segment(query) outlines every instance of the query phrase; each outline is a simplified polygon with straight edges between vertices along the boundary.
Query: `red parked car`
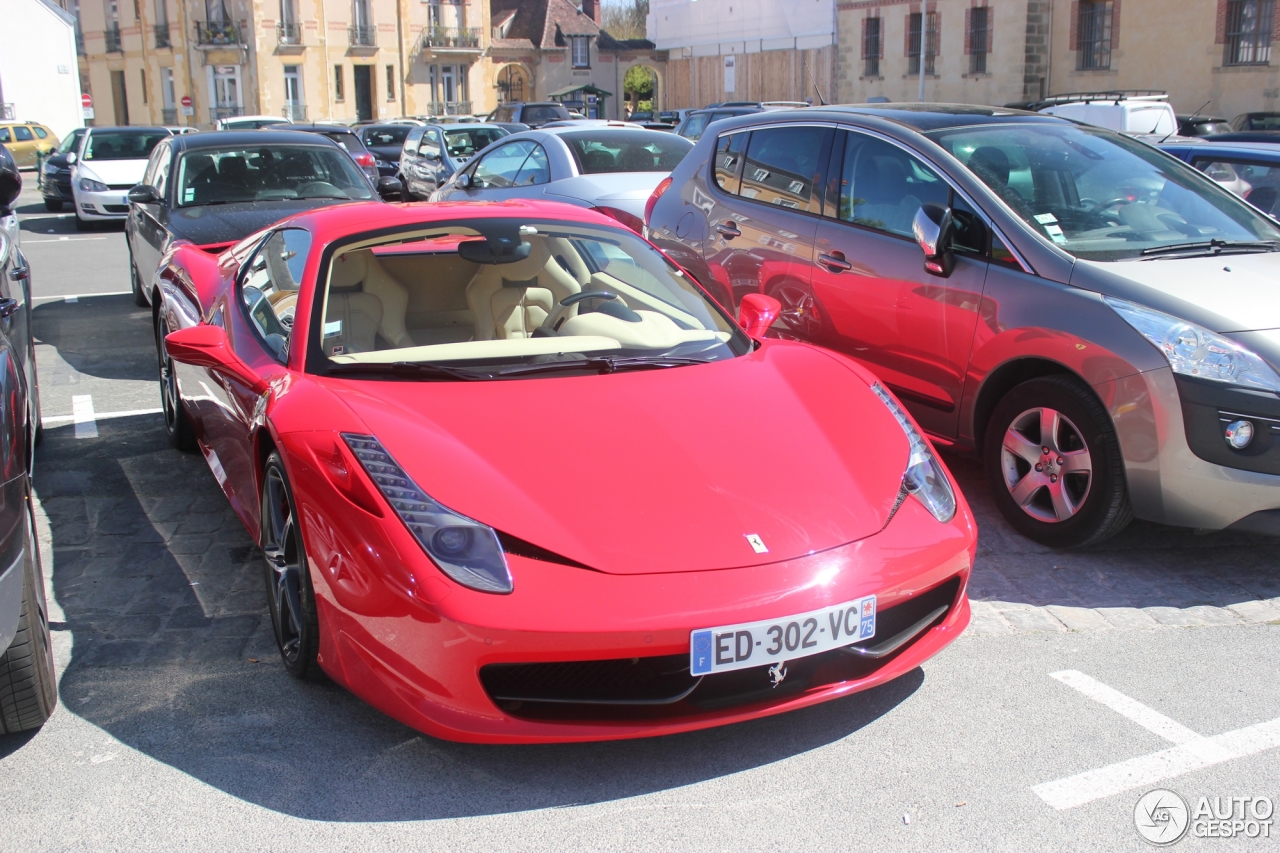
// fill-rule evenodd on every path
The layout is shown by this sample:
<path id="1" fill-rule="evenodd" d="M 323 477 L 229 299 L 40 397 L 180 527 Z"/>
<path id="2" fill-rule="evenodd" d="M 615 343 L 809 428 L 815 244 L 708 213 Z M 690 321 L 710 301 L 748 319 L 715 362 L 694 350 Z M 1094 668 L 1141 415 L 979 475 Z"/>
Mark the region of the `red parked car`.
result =
<path id="1" fill-rule="evenodd" d="M 975 523 L 942 464 L 900 404 L 854 361 L 806 344 L 762 338 L 780 306 L 765 294 L 744 298 L 740 325 L 658 250 L 608 217 L 557 203 L 513 201 L 426 205 L 350 204 L 289 218 L 217 256 L 183 245 L 166 257 L 156 325 L 166 419 L 175 446 L 198 446 L 236 511 L 261 546 L 271 613 L 285 668 L 300 679 L 326 674 L 397 720 L 437 737 L 480 742 L 570 741 L 641 736 L 688 730 L 777 713 L 859 691 L 910 671 L 957 636 L 970 619 L 965 590 L 975 547 Z"/>

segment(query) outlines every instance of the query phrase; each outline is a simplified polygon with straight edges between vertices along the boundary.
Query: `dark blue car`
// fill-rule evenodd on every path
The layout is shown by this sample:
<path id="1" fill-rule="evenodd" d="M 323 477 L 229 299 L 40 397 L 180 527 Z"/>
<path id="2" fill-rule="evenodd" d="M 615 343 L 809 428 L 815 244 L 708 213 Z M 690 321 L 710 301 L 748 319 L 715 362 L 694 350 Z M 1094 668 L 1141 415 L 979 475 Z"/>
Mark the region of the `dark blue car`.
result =
<path id="1" fill-rule="evenodd" d="M 1225 188 L 1244 198 L 1268 215 L 1280 216 L 1280 139 L 1276 143 L 1260 142 L 1219 142 L 1209 137 L 1201 141 L 1182 140 L 1161 145 L 1161 149 L 1198 169 Z"/>

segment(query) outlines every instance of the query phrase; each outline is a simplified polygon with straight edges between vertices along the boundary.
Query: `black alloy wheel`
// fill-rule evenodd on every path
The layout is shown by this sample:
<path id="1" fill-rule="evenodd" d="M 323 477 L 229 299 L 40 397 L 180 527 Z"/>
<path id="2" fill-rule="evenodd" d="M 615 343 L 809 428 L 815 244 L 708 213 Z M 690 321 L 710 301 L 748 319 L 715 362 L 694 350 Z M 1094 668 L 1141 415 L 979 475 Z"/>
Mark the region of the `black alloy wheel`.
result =
<path id="1" fill-rule="evenodd" d="M 277 642 L 286 670 L 294 677 L 305 680 L 317 680 L 323 676 L 317 658 L 319 647 L 318 619 L 305 551 L 303 547 L 292 494 L 279 452 L 272 452 L 264 468 L 261 507 L 261 544 L 265 559 L 265 577 L 269 608 Z"/>
<path id="2" fill-rule="evenodd" d="M 85 232 L 93 229 L 93 223 L 80 217 L 78 212 L 75 217 L 75 227 L 78 232 Z"/>
<path id="3" fill-rule="evenodd" d="M 1054 548 L 1080 547 L 1100 542 L 1120 532 L 1132 520 L 1121 450 L 1107 411 L 1088 387 L 1074 377 L 1055 375 L 1029 380 L 1011 390 L 997 405 L 988 425 L 983 444 L 983 465 L 994 500 L 1006 519 L 1024 536 Z"/>
<path id="4" fill-rule="evenodd" d="M 187 413 L 180 399 L 178 381 L 173 360 L 168 356 L 165 340 L 169 330 L 166 320 L 161 313 L 156 322 L 156 339 L 159 367 L 160 388 L 167 435 L 171 446 L 176 449 L 188 452 L 194 451 L 196 446 L 194 431 Z"/>
<path id="5" fill-rule="evenodd" d="M 42 575 L 30 495 L 25 500 L 26 508 L 24 530 L 23 591 L 17 631 L 8 649 L 0 653 L 0 735 L 38 729 L 51 715 L 57 704 L 57 682 L 51 645 L 46 602 L 41 588 Z"/>
<path id="6" fill-rule="evenodd" d="M 775 286 L 770 294 L 782 305 L 779 317 L 794 336 L 801 340 L 815 341 L 821 330 L 821 320 L 814 296 L 808 288 L 796 282 L 787 281 Z"/>
<path id="7" fill-rule="evenodd" d="M 135 304 L 140 307 L 147 307 L 149 303 L 143 291 L 142 282 L 137 270 L 136 263 L 131 248 L 129 250 L 129 268 L 131 284 L 131 290 Z"/>

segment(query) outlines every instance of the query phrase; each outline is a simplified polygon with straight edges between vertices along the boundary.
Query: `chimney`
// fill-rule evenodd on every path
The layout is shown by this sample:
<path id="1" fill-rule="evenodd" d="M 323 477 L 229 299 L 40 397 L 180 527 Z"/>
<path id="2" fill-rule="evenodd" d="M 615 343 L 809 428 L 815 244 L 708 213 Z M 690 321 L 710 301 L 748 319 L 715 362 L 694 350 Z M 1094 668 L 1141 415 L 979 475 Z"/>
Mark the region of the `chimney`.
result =
<path id="1" fill-rule="evenodd" d="M 598 27 L 601 23 L 601 13 L 599 0 L 582 0 L 580 7 L 583 13 L 591 18 L 595 22 Z"/>

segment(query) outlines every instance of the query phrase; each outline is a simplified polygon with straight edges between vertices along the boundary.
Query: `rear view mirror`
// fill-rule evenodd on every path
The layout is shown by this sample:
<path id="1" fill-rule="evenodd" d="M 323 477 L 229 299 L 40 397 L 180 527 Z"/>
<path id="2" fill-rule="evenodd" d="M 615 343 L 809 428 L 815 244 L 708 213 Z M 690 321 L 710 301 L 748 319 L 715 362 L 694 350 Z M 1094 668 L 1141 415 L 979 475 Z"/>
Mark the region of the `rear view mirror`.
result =
<path id="1" fill-rule="evenodd" d="M 469 189 L 472 185 L 472 178 L 470 173 L 463 173 L 458 175 L 455 181 L 456 186 L 462 189 Z"/>
<path id="2" fill-rule="evenodd" d="M 432 149 L 421 151 L 421 155 L 428 160 L 433 160 L 437 161 L 440 160 L 440 155 L 438 151 Z"/>
<path id="3" fill-rule="evenodd" d="M 530 243 L 506 236 L 497 236 L 486 239 L 465 241 L 458 244 L 458 254 L 465 260 L 478 264 L 486 265 L 515 263 L 529 257 L 532 247 Z"/>
<path id="4" fill-rule="evenodd" d="M 78 159 L 76 154 L 74 151 L 68 153 L 65 157 L 66 161 L 69 165 L 75 163 Z"/>
<path id="5" fill-rule="evenodd" d="M 141 204 L 150 204 L 157 203 L 161 200 L 158 191 L 152 186 L 143 184 L 139 184 L 129 190 L 127 194 L 129 202 Z"/>
<path id="6" fill-rule="evenodd" d="M 742 298 L 739 309 L 739 323 L 751 338 L 763 338 L 767 331 L 780 315 L 782 307 L 780 302 L 772 296 L 756 293 L 746 295 Z"/>
<path id="7" fill-rule="evenodd" d="M 917 242 L 925 256 L 925 270 L 931 274 L 943 277 L 949 276 L 954 268 L 954 256 L 951 246 L 954 230 L 954 221 L 951 209 L 934 203 L 925 203 L 917 212 L 913 220 L 912 229 Z"/>
<path id="8" fill-rule="evenodd" d="M 229 345 L 225 331 L 217 326 L 203 324 L 171 332 L 165 338 L 165 351 L 175 361 L 183 364 L 214 369 L 226 374 L 247 386 L 256 394 L 261 394 L 267 389 L 268 383 L 234 353 Z"/>
<path id="9" fill-rule="evenodd" d="M 15 161 L 7 150 L 0 146 L 0 215 L 7 216 L 12 212 L 12 206 L 20 194 L 22 187 L 22 179 Z"/>
<path id="10" fill-rule="evenodd" d="M 378 178 L 377 187 L 377 191 L 380 197 L 388 201 L 400 201 L 402 193 L 402 185 L 400 181 L 393 177 L 386 176 Z"/>

